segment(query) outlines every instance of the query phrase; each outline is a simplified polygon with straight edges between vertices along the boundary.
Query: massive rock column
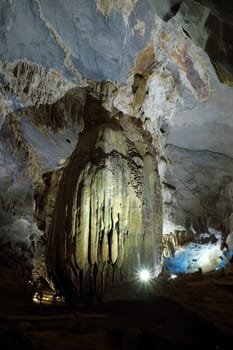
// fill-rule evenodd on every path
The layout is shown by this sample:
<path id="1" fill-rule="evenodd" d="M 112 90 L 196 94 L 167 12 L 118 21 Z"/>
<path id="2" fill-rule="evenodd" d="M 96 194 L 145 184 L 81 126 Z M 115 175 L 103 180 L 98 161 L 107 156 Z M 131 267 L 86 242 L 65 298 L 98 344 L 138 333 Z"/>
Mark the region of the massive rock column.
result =
<path id="1" fill-rule="evenodd" d="M 151 145 L 149 135 L 143 131 L 135 118 L 126 116 L 110 118 L 105 109 L 101 107 L 98 100 L 90 95 L 87 99 L 84 111 L 84 130 L 80 134 L 79 141 L 63 174 L 59 189 L 51 227 L 48 238 L 47 256 L 48 274 L 57 289 L 61 289 L 67 297 L 90 294 L 101 295 L 107 285 L 117 281 L 135 278 L 139 267 L 149 267 L 156 276 L 160 270 L 162 233 L 162 203 L 160 183 L 157 168 L 157 160 L 156 151 Z M 121 125 L 121 120 L 135 129 L 134 141 L 130 140 Z"/>

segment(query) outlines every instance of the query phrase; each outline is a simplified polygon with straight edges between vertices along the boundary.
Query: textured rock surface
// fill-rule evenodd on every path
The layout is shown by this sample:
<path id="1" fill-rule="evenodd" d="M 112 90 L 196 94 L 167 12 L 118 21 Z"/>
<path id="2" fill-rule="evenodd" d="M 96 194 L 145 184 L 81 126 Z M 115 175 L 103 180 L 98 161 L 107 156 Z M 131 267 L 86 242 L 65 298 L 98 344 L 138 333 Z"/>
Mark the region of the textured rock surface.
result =
<path id="1" fill-rule="evenodd" d="M 21 280 L 26 280 L 31 271 L 34 257 L 34 275 L 46 274 L 44 249 L 47 249 L 49 275 L 60 289 L 65 281 L 67 286 L 65 292 L 70 294 L 73 288 L 79 294 L 92 290 L 101 291 L 107 283 L 131 276 L 138 264 L 153 266 L 155 275 L 159 272 L 161 259 L 162 229 L 164 234 L 182 233 L 184 238 L 177 247 L 198 234 L 216 228 L 225 236 L 232 231 L 232 94 L 232 5 L 226 1 L 220 2 L 207 0 L 199 1 L 105 0 L 89 1 L 2 0 L 0 6 L 0 129 L 0 171 L 1 241 L 3 246 L 6 271 L 11 269 L 14 254 L 28 271 Z"/>
<path id="2" fill-rule="evenodd" d="M 47 255 L 48 263 L 53 281 L 58 289 L 64 289 L 66 295 L 72 293 L 70 281 L 76 293 L 81 294 L 88 291 L 101 294 L 105 288 L 106 284 L 134 277 L 141 266 L 146 266 L 158 274 L 161 262 L 162 214 L 162 202 L 160 181 L 157 170 L 157 162 L 155 149 L 151 145 L 149 136 L 130 120 L 134 134 L 134 142 L 130 141 L 123 132 L 119 120 L 109 117 L 108 113 L 99 106 L 99 100 L 87 95 L 86 105 L 84 110 L 85 120 L 85 128 L 81 134 L 77 148 L 71 157 L 70 163 L 65 170 L 61 181 L 55 210 L 49 236 Z"/>

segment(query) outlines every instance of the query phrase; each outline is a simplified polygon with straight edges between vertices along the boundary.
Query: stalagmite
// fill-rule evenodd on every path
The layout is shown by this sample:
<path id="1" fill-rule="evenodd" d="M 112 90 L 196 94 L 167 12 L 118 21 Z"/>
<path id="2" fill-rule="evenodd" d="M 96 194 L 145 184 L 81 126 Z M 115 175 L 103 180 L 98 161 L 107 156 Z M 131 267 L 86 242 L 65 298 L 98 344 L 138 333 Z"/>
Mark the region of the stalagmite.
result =
<path id="1" fill-rule="evenodd" d="M 125 280 L 133 278 L 137 268 L 145 265 L 158 272 L 160 268 L 161 256 L 161 247 L 162 221 L 161 208 L 162 202 L 159 178 L 158 178 L 156 153 L 148 144 L 147 138 L 143 137 L 143 131 L 141 131 L 140 142 L 145 144 L 144 149 L 152 149 L 150 154 L 142 154 L 143 147 L 137 148 L 137 143 L 130 141 L 122 131 L 119 122 L 113 118 L 106 117 L 105 122 L 98 125 L 98 114 L 96 114 L 95 128 L 89 123 L 79 137 L 82 144 L 78 145 L 71 158 L 70 163 L 64 171 L 58 195 L 49 236 L 49 242 L 47 254 L 47 260 L 51 270 L 51 280 L 63 286 L 65 293 L 69 293 L 64 285 L 63 276 L 68 280 L 75 290 L 76 295 L 89 294 L 91 289 L 92 293 L 98 293 L 121 276 Z M 92 100 L 91 111 L 95 113 L 96 100 Z M 93 141 L 85 146 L 86 139 Z M 64 247 L 66 247 L 66 257 L 64 258 Z M 56 237 L 56 244 L 54 247 L 54 237 Z"/>

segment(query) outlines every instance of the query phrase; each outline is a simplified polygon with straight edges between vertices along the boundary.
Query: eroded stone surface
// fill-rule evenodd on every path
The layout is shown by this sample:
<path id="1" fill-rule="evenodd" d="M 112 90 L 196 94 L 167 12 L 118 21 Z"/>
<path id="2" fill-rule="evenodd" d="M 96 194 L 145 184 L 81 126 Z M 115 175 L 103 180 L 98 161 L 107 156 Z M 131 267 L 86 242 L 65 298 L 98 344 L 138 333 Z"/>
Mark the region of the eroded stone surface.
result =
<path id="1" fill-rule="evenodd" d="M 103 109 L 98 111 L 98 100 L 89 97 L 84 112 L 87 123 L 86 127 L 80 135 L 79 142 L 69 164 L 65 170 L 59 188 L 58 197 L 49 236 L 48 253 L 47 257 L 52 279 L 58 288 L 64 288 L 66 294 L 71 292 L 69 284 L 71 284 L 78 294 L 82 294 L 83 290 L 102 293 L 106 285 L 115 281 L 135 277 L 136 270 L 142 266 L 146 266 L 153 269 L 157 274 L 160 270 L 161 257 L 162 213 L 162 201 L 160 183 L 157 171 L 156 153 L 143 133 L 137 137 L 137 129 L 134 133 L 134 143 L 123 134 L 119 120 L 109 119 L 108 114 Z M 96 111 L 101 112 L 96 115 L 97 120 L 90 121 Z M 133 127 L 132 120 L 127 122 Z"/>

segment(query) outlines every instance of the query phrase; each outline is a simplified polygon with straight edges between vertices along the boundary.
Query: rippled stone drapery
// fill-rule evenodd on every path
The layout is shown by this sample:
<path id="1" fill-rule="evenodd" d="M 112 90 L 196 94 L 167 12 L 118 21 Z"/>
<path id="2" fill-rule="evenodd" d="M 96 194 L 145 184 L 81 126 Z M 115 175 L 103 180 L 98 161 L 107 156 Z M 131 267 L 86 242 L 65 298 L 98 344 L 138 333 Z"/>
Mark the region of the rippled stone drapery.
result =
<path id="1" fill-rule="evenodd" d="M 52 223 L 48 239 L 47 259 L 49 276 L 58 289 L 62 288 L 63 293 L 68 296 L 75 295 L 87 295 L 91 293 L 101 295 L 106 286 L 116 281 L 129 279 L 136 276 L 137 269 L 142 265 L 152 269 L 156 275 L 160 270 L 162 233 L 162 200 L 155 150 L 152 151 L 148 141 L 141 136 L 141 140 L 130 141 L 124 133 L 118 120 L 113 118 L 108 120 L 106 111 L 99 106 L 98 114 L 102 113 L 102 121 L 93 121 L 93 115 L 87 117 L 88 124 L 80 135 L 78 144 L 64 173 L 61 181 Z M 85 114 L 90 114 L 94 110 L 89 106 L 98 102 L 93 99 L 88 99 Z"/>

